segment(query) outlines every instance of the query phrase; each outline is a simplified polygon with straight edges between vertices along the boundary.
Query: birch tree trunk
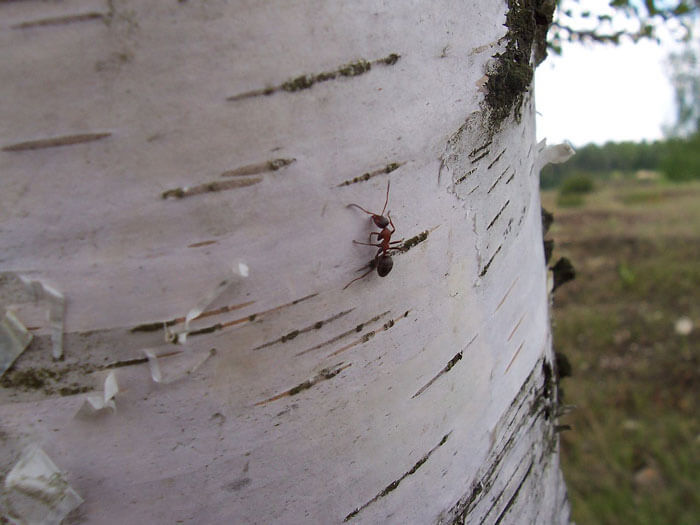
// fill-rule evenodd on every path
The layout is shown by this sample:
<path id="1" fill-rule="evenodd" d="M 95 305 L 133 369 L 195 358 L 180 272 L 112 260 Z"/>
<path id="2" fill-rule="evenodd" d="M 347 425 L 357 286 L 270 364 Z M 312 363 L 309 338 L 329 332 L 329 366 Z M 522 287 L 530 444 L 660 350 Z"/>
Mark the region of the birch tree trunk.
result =
<path id="1" fill-rule="evenodd" d="M 556 402 L 538 185 L 542 148 L 535 143 L 533 97 L 527 92 L 500 93 L 503 61 L 530 36 L 527 57 L 535 56 L 543 28 L 535 2 L 317 2 L 70 0 L 62 2 L 0 2 L 0 123 L 0 240 L 1 300 L 34 338 L 0 380 L 0 473 L 6 478 L 27 446 L 40 446 L 83 501 L 65 520 L 72 523 L 567 523 L 568 502 L 558 463 Z M 354 244 L 380 229 L 352 202 L 380 215 L 390 180 L 388 205 L 395 228 L 392 273 L 382 278 L 375 271 L 345 288 L 374 257 L 378 248 Z M 65 297 L 65 319 L 45 320 L 53 289 Z M 19 520 L 21 514 L 5 479 L 4 516 Z M 533 59 L 505 81 L 528 87 Z M 99 403 L 83 407 L 88 395 L 110 391 Z M 113 372 L 120 391 L 116 392 L 104 380 Z M 515 31 L 517 15 L 532 23 Z"/>

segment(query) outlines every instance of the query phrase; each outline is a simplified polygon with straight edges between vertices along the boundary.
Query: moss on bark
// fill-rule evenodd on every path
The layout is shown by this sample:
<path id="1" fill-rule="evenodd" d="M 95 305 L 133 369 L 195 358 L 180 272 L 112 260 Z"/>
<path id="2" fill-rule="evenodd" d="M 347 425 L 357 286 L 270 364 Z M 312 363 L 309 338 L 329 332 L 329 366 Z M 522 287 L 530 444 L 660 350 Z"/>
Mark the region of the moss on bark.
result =
<path id="1" fill-rule="evenodd" d="M 506 118 L 513 112 L 516 120 L 520 120 L 522 103 L 532 81 L 535 66 L 546 57 L 546 34 L 552 19 L 555 5 L 553 0 L 508 0 L 508 11 L 506 15 L 506 25 L 508 29 L 506 36 L 507 43 L 505 51 L 494 56 L 496 62 L 489 74 L 489 79 L 486 85 L 487 89 L 486 102 L 490 110 L 491 129 L 497 129 Z"/>

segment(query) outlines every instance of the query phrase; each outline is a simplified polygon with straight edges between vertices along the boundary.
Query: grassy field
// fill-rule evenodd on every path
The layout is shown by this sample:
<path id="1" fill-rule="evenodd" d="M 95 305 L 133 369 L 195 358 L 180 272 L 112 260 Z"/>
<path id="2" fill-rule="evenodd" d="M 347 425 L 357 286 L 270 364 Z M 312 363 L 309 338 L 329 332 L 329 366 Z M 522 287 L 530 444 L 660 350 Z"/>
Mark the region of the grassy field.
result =
<path id="1" fill-rule="evenodd" d="M 700 524 L 700 423 L 697 406 L 700 394 L 700 184 L 671 185 L 661 182 L 641 182 L 630 179 L 596 184 L 594 191 L 579 198 L 560 198 L 556 191 L 542 192 L 543 207 L 554 213 L 555 220 L 547 237 L 556 240 L 551 264 L 561 256 L 569 257 L 577 271 L 577 279 L 556 291 L 554 301 L 554 349 L 565 354 L 572 364 L 573 376 L 562 381 L 565 404 L 577 406 L 559 422 L 573 427 L 562 434 L 562 461 L 572 503 L 573 519 L 579 524 Z"/>

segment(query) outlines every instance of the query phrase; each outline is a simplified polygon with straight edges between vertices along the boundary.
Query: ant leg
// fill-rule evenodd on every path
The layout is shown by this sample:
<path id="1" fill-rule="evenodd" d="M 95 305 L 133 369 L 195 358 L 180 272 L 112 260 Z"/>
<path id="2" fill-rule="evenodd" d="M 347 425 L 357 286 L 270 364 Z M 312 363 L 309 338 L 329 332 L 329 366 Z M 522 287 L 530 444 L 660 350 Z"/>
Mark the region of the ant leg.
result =
<path id="1" fill-rule="evenodd" d="M 343 287 L 343 290 L 349 287 L 352 283 L 365 277 L 371 273 L 371 272 L 375 269 L 371 267 L 369 270 L 359 277 L 356 278 L 351 281 Z"/>
<path id="2" fill-rule="evenodd" d="M 363 245 L 379 247 L 381 248 L 381 244 L 366 243 L 354 240 L 353 239 L 353 243 Z"/>
<path id="3" fill-rule="evenodd" d="M 372 240 L 372 236 L 375 235 L 377 236 L 377 241 L 378 241 L 380 236 L 379 232 L 371 232 L 369 235 L 369 239 L 370 243 Z"/>
<path id="4" fill-rule="evenodd" d="M 395 231 L 395 227 L 390 215 L 390 210 L 387 214 L 387 217 L 392 228 L 391 233 L 392 235 Z"/>

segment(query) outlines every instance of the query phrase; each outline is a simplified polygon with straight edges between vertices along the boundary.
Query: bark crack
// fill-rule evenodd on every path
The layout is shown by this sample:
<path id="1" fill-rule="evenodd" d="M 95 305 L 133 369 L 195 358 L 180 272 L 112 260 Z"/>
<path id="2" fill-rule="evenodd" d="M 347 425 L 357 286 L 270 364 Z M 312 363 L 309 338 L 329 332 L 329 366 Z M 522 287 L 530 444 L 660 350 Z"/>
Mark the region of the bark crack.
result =
<path id="1" fill-rule="evenodd" d="M 414 394 L 411 398 L 412 400 L 421 394 L 427 389 L 437 380 L 443 375 L 449 371 L 455 366 L 457 362 L 461 360 L 463 356 L 463 352 L 475 341 L 479 334 L 476 334 L 467 344 L 464 349 L 457 353 L 447 364 L 444 368 Z"/>
<path id="2" fill-rule="evenodd" d="M 353 518 L 367 507 L 396 489 L 403 480 L 417 471 L 429 458 L 437 449 L 446 443 L 451 433 L 451 431 L 444 435 L 440 442 L 430 450 L 414 464 L 412 468 L 406 472 L 400 477 L 388 485 L 373 498 L 347 515 L 343 521 L 346 522 Z"/>
<path id="3" fill-rule="evenodd" d="M 343 77 L 347 78 L 359 76 L 370 71 L 373 65 L 393 66 L 399 59 L 400 55 L 393 53 L 388 56 L 370 61 L 360 59 L 355 62 L 346 64 L 332 71 L 323 72 L 315 74 L 305 74 L 286 81 L 276 86 L 270 86 L 262 89 L 252 90 L 228 97 L 226 101 L 236 101 L 249 98 L 261 96 L 268 96 L 280 91 L 292 93 L 304 90 L 311 88 L 315 84 L 335 80 Z"/>

